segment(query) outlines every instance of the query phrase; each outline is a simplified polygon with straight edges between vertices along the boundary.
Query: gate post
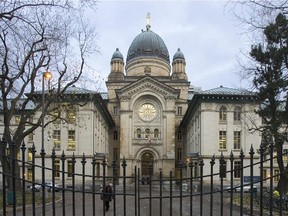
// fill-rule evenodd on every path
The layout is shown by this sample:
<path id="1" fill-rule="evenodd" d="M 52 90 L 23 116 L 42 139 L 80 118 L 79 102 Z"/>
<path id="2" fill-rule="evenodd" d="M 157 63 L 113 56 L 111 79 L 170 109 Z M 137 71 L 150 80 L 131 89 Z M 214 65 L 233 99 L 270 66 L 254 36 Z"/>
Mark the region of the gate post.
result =
<path id="1" fill-rule="evenodd" d="M 2 148 L 1 150 L 3 154 L 1 158 L 2 158 L 2 167 L 3 171 L 2 178 L 2 182 L 3 192 L 2 196 L 3 206 L 3 213 L 6 214 L 6 204 L 7 206 L 6 199 L 6 171 L 7 173 L 6 168 L 6 159 L 7 161 L 6 154 L 7 142 L 3 137 L 1 143 L 1 148 Z"/>
<path id="2" fill-rule="evenodd" d="M 215 164 L 215 155 L 213 155 L 212 159 L 211 157 L 210 166 L 210 171 L 211 179 L 210 192 L 211 190 L 210 199 L 210 216 L 214 215 L 213 214 L 213 204 L 212 199 L 213 201 L 213 194 L 214 190 L 213 187 L 214 183 L 213 178 L 213 168 Z"/>
<path id="3" fill-rule="evenodd" d="M 253 167 L 253 158 L 255 153 L 252 145 L 251 144 L 250 153 L 249 151 L 250 157 L 250 215 L 253 215 L 253 197 L 255 194 L 253 186 L 254 181 L 253 174 L 254 176 L 253 172 L 254 174 Z M 256 192 L 257 194 L 257 190 L 256 188 Z"/>

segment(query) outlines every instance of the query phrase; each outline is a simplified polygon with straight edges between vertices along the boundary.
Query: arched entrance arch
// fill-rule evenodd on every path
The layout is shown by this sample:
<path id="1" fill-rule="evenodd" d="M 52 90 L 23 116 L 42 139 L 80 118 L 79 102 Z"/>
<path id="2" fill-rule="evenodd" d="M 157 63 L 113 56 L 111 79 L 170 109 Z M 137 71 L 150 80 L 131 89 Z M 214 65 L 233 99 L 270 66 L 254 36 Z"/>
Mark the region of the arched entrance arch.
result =
<path id="1" fill-rule="evenodd" d="M 152 176 L 153 172 L 153 169 L 154 157 L 152 153 L 153 152 L 147 151 L 146 151 L 142 154 L 141 159 L 141 168 L 142 176 L 145 176 L 151 174 Z M 149 164 L 151 164 L 150 168 L 149 165 Z M 150 169 L 152 170 L 149 170 Z"/>

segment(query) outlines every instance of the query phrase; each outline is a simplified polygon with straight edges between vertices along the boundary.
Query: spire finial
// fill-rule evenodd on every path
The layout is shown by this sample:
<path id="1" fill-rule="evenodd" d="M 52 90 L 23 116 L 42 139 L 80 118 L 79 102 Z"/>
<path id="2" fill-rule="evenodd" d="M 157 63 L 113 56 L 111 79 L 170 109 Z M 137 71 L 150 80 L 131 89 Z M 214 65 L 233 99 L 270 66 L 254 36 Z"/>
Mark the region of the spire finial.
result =
<path id="1" fill-rule="evenodd" d="M 146 16 L 146 30 L 149 31 L 151 26 L 150 25 L 150 12 L 148 12 Z"/>

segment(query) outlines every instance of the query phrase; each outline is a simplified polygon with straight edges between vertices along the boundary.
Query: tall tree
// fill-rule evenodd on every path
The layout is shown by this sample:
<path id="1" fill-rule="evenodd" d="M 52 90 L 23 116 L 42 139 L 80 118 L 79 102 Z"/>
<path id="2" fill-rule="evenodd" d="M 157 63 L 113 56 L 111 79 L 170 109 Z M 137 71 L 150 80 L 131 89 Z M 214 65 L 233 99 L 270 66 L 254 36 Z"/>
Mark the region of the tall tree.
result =
<path id="1" fill-rule="evenodd" d="M 253 86 L 255 87 L 259 101 L 259 108 L 256 112 L 264 119 L 264 125 L 257 129 L 262 131 L 265 136 L 267 146 L 272 141 L 274 144 L 277 155 L 277 161 L 280 173 L 280 179 L 278 183 L 278 189 L 283 193 L 288 191 L 288 169 L 287 164 L 284 164 L 283 157 L 283 144 L 287 139 L 288 99 L 288 24 L 288 20 L 284 14 L 280 13 L 277 16 L 274 22 L 269 24 L 264 30 L 265 42 L 262 44 L 253 45 L 250 54 L 255 63 L 256 67 L 252 69 L 254 79 L 253 80 Z"/>
<path id="2" fill-rule="evenodd" d="M 4 130 L 0 132 L 7 141 L 10 149 L 8 153 L 10 157 L 16 157 L 19 151 L 24 138 L 41 125 L 42 116 L 45 115 L 51 103 L 69 87 L 76 83 L 85 72 L 86 63 L 85 59 L 95 51 L 95 33 L 94 29 L 90 27 L 85 19 L 83 13 L 86 6 L 95 6 L 95 1 L 51 0 L 44 1 L 40 0 L 7 0 L 5 1 L 0 1 L 0 64 L 1 68 L 0 81 L 0 100 L 3 117 Z M 45 94 L 45 102 L 42 109 L 42 103 L 35 103 L 35 95 L 41 93 L 41 83 L 44 79 L 43 72 L 50 71 L 53 75 L 53 90 L 49 94 Z M 29 120 L 38 110 L 43 110 L 41 118 L 32 121 Z M 11 167 L 8 160 L 4 160 L 2 156 L 1 162 L 6 164 L 7 172 L 11 172 Z M 16 127 L 13 121 L 13 118 L 17 114 L 20 118 Z M 1 156 L 6 150 L 1 148 Z M 11 182 L 9 181 L 7 186 L 11 187 Z M 16 166 L 16 171 L 19 176 L 19 171 Z"/>

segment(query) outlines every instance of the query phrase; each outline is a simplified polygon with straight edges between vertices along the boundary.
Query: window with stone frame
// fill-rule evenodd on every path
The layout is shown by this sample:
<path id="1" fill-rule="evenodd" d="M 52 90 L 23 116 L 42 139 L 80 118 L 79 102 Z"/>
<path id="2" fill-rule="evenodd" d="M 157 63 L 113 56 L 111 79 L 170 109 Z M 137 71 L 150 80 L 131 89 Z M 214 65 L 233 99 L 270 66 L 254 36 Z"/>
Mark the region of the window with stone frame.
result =
<path id="1" fill-rule="evenodd" d="M 28 181 L 32 181 L 33 173 L 33 172 L 32 168 L 27 168 L 27 177 L 26 177 Z"/>
<path id="2" fill-rule="evenodd" d="M 66 105 L 66 114 L 67 122 L 71 124 L 75 123 L 76 121 L 76 114 L 77 116 L 76 111 L 76 107 L 72 105 L 68 105 L 67 107 Z"/>
<path id="3" fill-rule="evenodd" d="M 30 134 L 29 132 L 28 138 L 28 142 L 32 142 L 33 140 L 33 135 L 34 137 L 33 132 L 31 132 Z"/>
<path id="4" fill-rule="evenodd" d="M 60 149 L 61 147 L 61 131 L 59 130 L 53 130 L 53 140 L 54 148 L 56 149 Z"/>
<path id="5" fill-rule="evenodd" d="M 18 124 L 20 123 L 21 117 L 22 116 L 16 115 L 15 118 L 15 124 L 19 125 Z"/>
<path id="6" fill-rule="evenodd" d="M 28 148 L 27 160 L 30 161 L 32 161 L 33 157 L 32 150 L 32 148 Z"/>
<path id="7" fill-rule="evenodd" d="M 61 112 L 59 108 L 57 107 L 55 107 L 51 110 L 53 110 L 51 114 L 52 115 L 52 119 L 54 124 L 59 124 L 61 121 L 60 116 L 61 118 Z"/>
<path id="8" fill-rule="evenodd" d="M 113 136 L 113 140 L 118 140 L 118 132 L 116 131 L 114 131 Z"/>
<path id="9" fill-rule="evenodd" d="M 182 141 L 183 137 L 182 136 L 182 132 L 180 130 L 177 134 L 177 141 Z"/>
<path id="10" fill-rule="evenodd" d="M 236 123 L 241 122 L 241 118 L 242 108 L 238 106 L 234 108 L 233 117 L 234 115 L 234 122 Z"/>
<path id="11" fill-rule="evenodd" d="M 182 115 L 182 108 L 183 107 L 179 106 L 177 108 L 177 115 Z"/>
<path id="12" fill-rule="evenodd" d="M 234 161 L 234 178 L 241 178 L 241 162 L 239 161 Z"/>
<path id="13" fill-rule="evenodd" d="M 67 177 L 73 177 L 73 161 L 72 160 L 68 160 L 67 163 Z"/>
<path id="14" fill-rule="evenodd" d="M 226 122 L 227 120 L 227 108 L 225 106 L 221 106 L 219 110 L 219 121 L 222 122 Z"/>
<path id="15" fill-rule="evenodd" d="M 76 145 L 75 130 L 68 130 L 68 149 L 75 149 Z"/>
<path id="16" fill-rule="evenodd" d="M 119 110 L 118 106 L 113 106 L 113 114 L 117 115 L 118 113 L 119 115 Z"/>
<path id="17" fill-rule="evenodd" d="M 241 148 L 241 131 L 234 131 L 234 150 L 240 150 Z"/>
<path id="18" fill-rule="evenodd" d="M 151 129 L 147 128 L 145 130 L 145 137 L 146 139 L 150 137 L 150 130 Z"/>
<path id="19" fill-rule="evenodd" d="M 155 128 L 157 129 L 154 129 L 154 138 L 157 139 L 159 138 L 159 129 Z"/>
<path id="20" fill-rule="evenodd" d="M 142 138 L 141 137 L 142 132 L 140 128 L 139 127 L 136 131 L 136 138 L 138 139 Z"/>
<path id="21" fill-rule="evenodd" d="M 226 150 L 227 146 L 227 142 L 226 131 L 219 131 L 219 149 L 222 150 Z"/>
<path id="22" fill-rule="evenodd" d="M 227 161 L 223 161 L 223 163 L 221 164 L 219 164 L 220 177 L 225 178 L 227 177 Z"/>
<path id="23" fill-rule="evenodd" d="M 54 162 L 54 174 L 55 178 L 60 178 L 60 160 L 56 159 Z"/>

